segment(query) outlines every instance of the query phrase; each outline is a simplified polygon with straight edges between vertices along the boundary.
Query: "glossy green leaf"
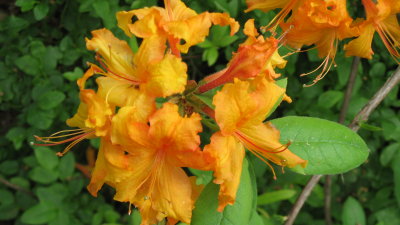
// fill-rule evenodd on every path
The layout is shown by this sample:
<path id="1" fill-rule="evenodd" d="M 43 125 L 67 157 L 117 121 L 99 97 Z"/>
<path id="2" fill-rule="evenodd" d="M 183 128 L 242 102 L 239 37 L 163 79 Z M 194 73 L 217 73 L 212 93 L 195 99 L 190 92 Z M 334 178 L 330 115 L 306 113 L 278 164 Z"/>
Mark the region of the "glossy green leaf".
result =
<path id="1" fill-rule="evenodd" d="M 33 181 L 43 184 L 48 184 L 53 182 L 57 180 L 58 176 L 58 174 L 57 172 L 48 170 L 41 167 L 36 167 L 30 171 L 28 175 Z"/>
<path id="2" fill-rule="evenodd" d="M 330 91 L 325 92 L 322 94 L 320 96 L 318 100 L 318 105 L 324 108 L 331 108 L 336 104 L 342 99 L 344 95 L 343 92 L 339 91 L 330 90 Z"/>
<path id="3" fill-rule="evenodd" d="M 264 225 L 264 222 L 262 218 L 257 212 L 258 211 L 254 211 L 251 218 L 249 223 L 247 224 L 252 225 Z"/>
<path id="4" fill-rule="evenodd" d="M 35 75 L 39 75 L 40 71 L 40 67 L 39 69 L 40 64 L 39 60 L 35 58 L 30 55 L 24 55 L 16 60 L 15 63 L 19 69 L 26 73 L 27 74 L 35 76 Z"/>
<path id="5" fill-rule="evenodd" d="M 69 153 L 60 158 L 59 169 L 58 167 L 60 174 L 60 178 L 64 179 L 69 177 L 72 176 L 73 173 L 75 169 L 75 158 L 72 152 Z"/>
<path id="6" fill-rule="evenodd" d="M 65 94 L 59 91 L 48 91 L 39 97 L 38 101 L 38 105 L 41 109 L 46 110 L 48 110 L 56 107 L 60 105 L 65 98 Z"/>
<path id="7" fill-rule="evenodd" d="M 282 190 L 267 192 L 257 197 L 257 204 L 260 205 L 264 205 L 272 203 L 279 201 L 290 199 L 296 195 L 296 191 L 292 189 L 284 189 Z"/>
<path id="8" fill-rule="evenodd" d="M 222 213 L 217 211 L 218 203 L 219 186 L 211 182 L 205 188 L 197 201 L 193 212 L 191 225 L 239 225 L 248 224 L 251 218 L 255 205 L 255 194 L 256 192 L 254 171 L 245 158 L 243 164 L 243 168 L 241 178 L 241 180 L 238 191 L 235 204 L 227 206 Z"/>
<path id="9" fill-rule="evenodd" d="M 380 161 L 381 165 L 386 166 L 388 166 L 390 163 L 395 157 L 398 152 L 400 152 L 400 143 L 395 143 L 390 145 L 386 147 L 385 147 L 380 155 Z"/>
<path id="10" fill-rule="evenodd" d="M 303 171 L 296 171 L 308 174 L 334 174 L 343 173 L 357 167 L 367 159 L 369 152 L 367 145 L 358 134 L 346 127 L 337 123 L 330 121 L 316 118 L 308 117 L 289 116 L 270 121 L 279 130 L 281 135 L 280 140 L 283 143 L 290 143 L 289 149 L 294 153 L 303 159 L 308 160 L 308 164 Z"/>
<path id="11" fill-rule="evenodd" d="M 15 3 L 16 6 L 20 7 L 22 12 L 24 12 L 28 11 L 32 9 L 36 3 L 36 0 L 17 0 Z"/>
<path id="12" fill-rule="evenodd" d="M 77 67 L 74 70 L 74 71 L 67 72 L 63 74 L 63 77 L 70 81 L 75 81 L 81 77 L 82 77 L 83 73 L 83 70 L 81 68 Z"/>
<path id="13" fill-rule="evenodd" d="M 349 197 L 345 202 L 343 207 L 342 214 L 342 219 L 343 225 L 365 225 L 366 223 L 366 218 L 365 213 L 362 206 L 359 201 L 353 198 L 354 197 Z"/>
<path id="14" fill-rule="evenodd" d="M 34 206 L 30 208 L 23 213 L 21 217 L 21 221 L 24 223 L 29 224 L 44 224 L 49 222 L 55 218 L 57 214 L 55 213 L 57 213 L 56 209 L 43 203 Z"/>
<path id="15" fill-rule="evenodd" d="M 49 5 L 45 3 L 41 3 L 37 5 L 36 5 L 33 11 L 34 12 L 34 16 L 36 20 L 41 20 L 46 17 L 49 11 Z"/>
<path id="16" fill-rule="evenodd" d="M 18 173 L 19 169 L 20 171 L 19 163 L 15 160 L 7 160 L 9 161 L 5 161 L 0 164 L 0 174 L 8 175 L 12 175 Z"/>
<path id="17" fill-rule="evenodd" d="M 21 127 L 13 127 L 7 132 L 6 137 L 8 140 L 12 141 L 15 149 L 18 150 L 22 147 L 22 144 L 25 139 L 25 129 Z"/>
<path id="18" fill-rule="evenodd" d="M 59 159 L 55 152 L 50 149 L 50 148 L 42 146 L 41 146 L 34 148 L 34 153 L 37 160 L 40 165 L 44 168 L 49 170 L 53 170 L 58 164 L 59 163 Z"/>

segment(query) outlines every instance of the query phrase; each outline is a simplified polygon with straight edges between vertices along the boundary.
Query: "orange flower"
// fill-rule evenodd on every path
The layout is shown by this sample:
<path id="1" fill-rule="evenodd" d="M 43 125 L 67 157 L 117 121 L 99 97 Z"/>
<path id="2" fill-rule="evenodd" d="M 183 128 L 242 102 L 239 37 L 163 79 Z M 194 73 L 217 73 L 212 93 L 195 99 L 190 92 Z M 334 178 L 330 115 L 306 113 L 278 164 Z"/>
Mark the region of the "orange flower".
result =
<path id="1" fill-rule="evenodd" d="M 244 11 L 246 12 L 253 11 L 251 10 L 259 9 L 265 12 L 266 12 L 279 8 L 283 9 L 274 17 L 274 18 L 264 29 L 271 29 L 272 32 L 274 32 L 276 27 L 279 23 L 284 22 L 284 19 L 288 16 L 291 11 L 296 11 L 299 6 L 303 4 L 304 0 L 246 0 L 246 3 L 248 7 L 249 8 Z"/>
<path id="2" fill-rule="evenodd" d="M 338 41 L 350 37 L 357 36 L 359 32 L 358 28 L 352 26 L 352 19 L 349 15 L 346 8 L 346 0 L 310 0 L 304 2 L 291 16 L 286 23 L 281 23 L 281 26 L 286 33 L 284 40 L 288 45 L 296 49 L 300 49 L 305 45 L 315 45 L 318 51 L 318 57 L 325 58 L 324 62 L 315 70 L 310 73 L 312 73 L 322 68 L 321 73 L 315 78 L 314 83 L 323 78 L 329 71 L 333 63 L 337 50 Z"/>
<path id="3" fill-rule="evenodd" d="M 202 129 L 200 121 L 201 117 L 195 113 L 190 117 L 181 117 L 178 112 L 178 107 L 171 103 L 166 103 L 163 107 L 154 113 L 149 120 L 150 125 L 137 119 L 134 113 L 135 109 L 130 106 L 121 108 L 112 121 L 113 132 L 110 140 L 104 138 L 88 190 L 95 196 L 103 184 L 107 183 L 116 189 L 115 201 L 129 202 L 139 208 L 142 216 L 142 225 L 154 224 L 167 217 L 170 225 L 179 220 L 189 224 L 191 219 L 191 215 L 197 191 L 193 188 L 192 183 L 181 167 L 190 167 L 200 169 L 207 169 L 209 162 L 199 147 L 200 139 L 198 134 Z"/>
<path id="4" fill-rule="evenodd" d="M 125 31 L 128 36 L 132 36 L 132 34 L 138 37 L 147 38 L 156 35 L 168 39 L 172 52 L 178 56 L 180 52 L 187 53 L 190 47 L 199 43 L 203 42 L 208 33 L 212 24 L 216 24 L 224 26 L 229 25 L 231 28 L 231 36 L 239 30 L 239 24 L 226 13 L 210 13 L 206 12 L 198 14 L 193 10 L 189 8 L 180 0 L 164 0 L 165 8 L 156 7 L 146 8 L 136 10 L 117 12 L 118 26 Z M 131 18 L 135 15 L 139 20 L 132 24 Z"/>
<path id="5" fill-rule="evenodd" d="M 278 40 L 274 38 L 265 38 L 257 32 L 254 26 L 254 20 L 250 19 L 245 23 L 244 33 L 249 37 L 246 41 L 240 45 L 237 51 L 233 56 L 225 70 L 205 78 L 206 83 L 199 87 L 200 94 L 226 83 L 231 82 L 236 78 L 243 80 L 250 78 L 253 78 L 261 74 L 266 76 L 272 80 L 279 76 L 272 70 L 276 66 L 283 66 L 286 64 L 277 52 Z"/>
<path id="6" fill-rule="evenodd" d="M 369 59 L 372 59 L 373 52 L 371 45 L 375 31 L 378 33 L 386 47 L 397 62 L 400 63 L 399 59 L 400 55 L 398 48 L 400 47 L 400 27 L 397 19 L 397 15 L 400 11 L 400 3 L 396 0 L 379 0 L 377 4 L 370 0 L 362 0 L 364 6 L 366 11 L 367 20 L 360 24 L 361 34 L 359 37 L 351 41 L 346 45 L 344 47 L 347 56 L 357 56 Z"/>
<path id="7" fill-rule="evenodd" d="M 273 127 L 271 123 L 263 123 L 263 121 L 284 96 L 285 90 L 263 77 L 260 76 L 250 81 L 242 81 L 235 79 L 234 83 L 226 84 L 221 91 L 214 96 L 213 103 L 215 106 L 215 119 L 221 130 L 212 135 L 210 144 L 205 147 L 205 152 L 215 158 L 215 183 L 220 184 L 219 203 L 218 211 L 222 211 L 227 204 L 233 204 L 235 200 L 237 190 L 240 180 L 244 150 L 246 148 L 256 156 L 269 165 L 271 165 L 265 160 L 269 160 L 276 164 L 284 167 L 287 166 L 291 168 L 300 165 L 304 167 L 308 162 L 291 153 L 288 149 L 288 145 L 282 145 L 279 141 L 279 131 Z"/>
<path id="8" fill-rule="evenodd" d="M 112 82 L 118 87 L 124 86 L 126 91 L 125 97 L 130 95 L 128 93 L 134 92 L 134 89 L 139 89 L 143 92 L 152 97 L 165 97 L 174 94 L 183 92 L 187 81 L 187 66 L 181 59 L 169 53 L 165 53 L 166 47 L 164 37 L 152 36 L 143 40 L 136 55 L 134 54 L 127 43 L 118 39 L 108 29 L 92 30 L 93 39 L 86 39 L 87 49 L 96 51 L 103 59 L 98 59 L 107 72 L 102 75 L 118 81 L 111 81 L 111 79 L 103 79 L 99 83 Z"/>
<path id="9" fill-rule="evenodd" d="M 70 150 L 77 143 L 87 138 L 102 137 L 107 135 L 111 126 L 111 118 L 114 113 L 114 109 L 108 102 L 92 89 L 85 89 L 86 80 L 94 74 L 103 71 L 98 67 L 92 64 L 89 69 L 85 73 L 78 81 L 78 85 L 80 89 L 80 96 L 81 102 L 75 115 L 65 122 L 71 127 L 78 127 L 78 129 L 60 131 L 48 137 L 40 137 L 34 136 L 37 140 L 42 142 L 45 144 L 35 144 L 41 146 L 51 146 L 71 142 L 63 151 L 57 154 L 61 156 Z M 61 141 L 55 141 L 61 139 Z"/>

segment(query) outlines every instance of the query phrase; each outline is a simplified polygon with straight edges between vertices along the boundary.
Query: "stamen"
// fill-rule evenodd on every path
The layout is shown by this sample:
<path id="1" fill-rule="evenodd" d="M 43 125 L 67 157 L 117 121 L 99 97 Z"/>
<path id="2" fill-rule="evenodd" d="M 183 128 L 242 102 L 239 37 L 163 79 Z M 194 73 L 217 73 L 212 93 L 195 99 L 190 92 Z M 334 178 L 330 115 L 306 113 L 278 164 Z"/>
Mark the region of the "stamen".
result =
<path id="1" fill-rule="evenodd" d="M 58 152 L 57 154 L 58 156 L 62 156 L 66 153 L 74 146 L 81 141 L 85 139 L 89 136 L 95 132 L 95 130 L 93 129 L 75 129 L 71 130 L 66 130 L 57 132 L 47 137 L 41 137 L 34 135 L 36 141 L 44 142 L 42 143 L 33 143 L 33 145 L 38 146 L 51 146 L 58 145 L 66 143 L 71 142 L 63 151 L 64 152 Z M 55 139 L 65 138 L 66 137 L 71 137 L 64 140 L 58 141 L 52 141 Z M 60 134 L 65 133 L 68 132 L 73 132 L 69 134 L 57 135 Z"/>
<path id="2" fill-rule="evenodd" d="M 100 64 L 101 66 L 113 75 L 117 77 L 128 81 L 133 83 L 137 85 L 140 84 L 140 81 L 138 81 L 127 78 L 125 78 L 130 76 L 123 74 L 122 74 L 123 76 L 117 74 L 111 70 L 109 68 L 104 60 L 98 55 L 96 55 L 95 58 Z M 108 74 L 100 73 L 106 76 L 108 76 Z"/>
<path id="3" fill-rule="evenodd" d="M 242 140 L 242 144 L 243 143 L 248 146 L 248 144 L 262 152 L 274 154 L 280 153 L 286 151 L 291 144 L 290 140 L 287 144 L 286 144 L 279 147 L 275 149 L 272 149 L 273 151 L 268 150 L 260 147 L 258 146 L 249 139 L 245 137 L 245 135 L 239 132 L 235 132 L 236 135 L 238 135 L 240 140 Z M 283 147 L 285 147 L 281 150 L 278 150 Z"/>

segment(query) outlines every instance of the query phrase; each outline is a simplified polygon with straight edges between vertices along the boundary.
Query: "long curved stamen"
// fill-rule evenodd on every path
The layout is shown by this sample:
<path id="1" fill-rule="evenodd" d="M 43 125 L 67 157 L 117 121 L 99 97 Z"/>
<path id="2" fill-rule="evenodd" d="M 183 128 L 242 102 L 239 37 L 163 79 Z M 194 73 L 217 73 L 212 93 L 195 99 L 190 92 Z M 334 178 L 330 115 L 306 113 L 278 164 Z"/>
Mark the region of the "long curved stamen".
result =
<path id="1" fill-rule="evenodd" d="M 299 0 L 291 0 L 272 20 L 269 24 L 261 28 L 263 32 L 270 31 L 274 34 L 277 27 L 287 16 L 290 13 L 297 2 Z"/>
<path id="2" fill-rule="evenodd" d="M 334 57 L 335 59 L 338 44 L 338 40 L 336 37 L 332 40 L 330 49 L 327 55 L 324 60 L 317 68 L 310 72 L 300 74 L 300 76 L 306 76 L 314 73 L 321 69 L 321 73 L 318 74 L 311 84 L 306 84 L 302 85 L 305 87 L 309 87 L 312 86 L 325 77 L 329 72 L 332 66 L 332 65 L 336 64 L 334 62 Z"/>
<path id="3" fill-rule="evenodd" d="M 399 51 L 396 48 L 396 44 L 399 45 L 399 44 L 393 36 L 388 30 L 384 24 L 380 24 L 376 26 L 376 30 L 381 38 L 384 44 L 388 50 L 391 55 L 397 63 L 400 63 L 399 59 L 400 55 Z"/>
<path id="4" fill-rule="evenodd" d="M 64 152 L 58 152 L 57 155 L 60 156 L 64 155 L 66 153 L 74 146 L 78 143 L 94 133 L 94 129 L 74 129 L 72 130 L 66 130 L 57 132 L 47 137 L 40 137 L 35 135 L 34 138 L 35 136 L 36 141 L 42 142 L 44 143 L 33 143 L 33 145 L 38 146 L 51 146 L 58 145 L 66 143 L 71 142 L 63 151 Z M 71 137 L 60 141 L 55 141 L 55 140 L 64 138 L 67 137 Z M 73 132 L 68 134 L 63 134 L 68 132 Z M 62 134 L 62 135 L 58 135 L 58 134 Z"/>

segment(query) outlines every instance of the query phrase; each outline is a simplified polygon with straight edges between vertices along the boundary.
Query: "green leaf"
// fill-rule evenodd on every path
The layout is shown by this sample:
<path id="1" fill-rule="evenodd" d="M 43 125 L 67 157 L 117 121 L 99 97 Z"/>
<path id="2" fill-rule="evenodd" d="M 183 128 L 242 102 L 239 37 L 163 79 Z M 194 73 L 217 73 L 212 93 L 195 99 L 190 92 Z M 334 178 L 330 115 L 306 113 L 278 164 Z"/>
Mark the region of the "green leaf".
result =
<path id="1" fill-rule="evenodd" d="M 342 215 L 342 219 L 343 225 L 365 225 L 366 223 L 366 219 L 364 211 L 362 205 L 357 200 L 352 197 L 349 197 L 345 202 L 343 208 Z"/>
<path id="2" fill-rule="evenodd" d="M 203 55 L 203 59 L 207 60 L 208 65 L 211 66 L 217 61 L 219 53 L 218 52 L 217 48 L 211 47 L 213 48 L 209 48 L 204 51 Z"/>
<path id="3" fill-rule="evenodd" d="M 219 186 L 211 182 L 204 189 L 196 203 L 193 213 L 191 225 L 238 225 L 249 224 L 255 205 L 255 197 L 256 189 L 254 172 L 246 158 L 243 162 L 243 167 L 240 184 L 236 198 L 235 204 L 226 206 L 226 207 L 222 213 L 217 211 L 218 203 Z"/>
<path id="4" fill-rule="evenodd" d="M 20 7 L 22 12 L 24 12 L 28 11 L 32 9 L 36 3 L 36 0 L 17 0 L 15 3 L 16 6 Z"/>
<path id="5" fill-rule="evenodd" d="M 291 143 L 289 149 L 295 154 L 308 161 L 308 165 L 304 169 L 304 174 L 334 174 L 343 173 L 357 167 L 367 159 L 369 152 L 368 147 L 358 134 L 346 127 L 337 123 L 330 121 L 316 118 L 306 117 L 288 116 L 271 121 L 281 133 L 280 141 L 283 143 Z"/>
<path id="6" fill-rule="evenodd" d="M 14 195 L 9 191 L 4 189 L 0 189 L 0 204 L 2 205 L 6 205 L 13 204 L 15 201 Z"/>
<path id="7" fill-rule="evenodd" d="M 330 91 L 325 92 L 319 96 L 318 101 L 318 105 L 322 107 L 327 109 L 331 108 L 336 104 L 342 99 L 344 95 L 343 92 L 330 90 Z"/>
<path id="8" fill-rule="evenodd" d="M 58 176 L 58 172 L 54 171 L 47 170 L 41 167 L 36 167 L 30 171 L 28 175 L 32 180 L 42 184 L 48 184 L 53 182 L 57 180 Z"/>
<path id="9" fill-rule="evenodd" d="M 399 207 L 400 205 L 400 154 L 398 151 L 396 155 L 394 158 L 392 165 L 392 167 L 394 175 L 394 194 L 396 198 Z"/>
<path id="10" fill-rule="evenodd" d="M 40 201 L 41 202 L 45 202 L 46 204 L 50 204 L 54 207 L 59 207 L 61 206 L 63 202 L 62 202 L 66 197 L 68 193 L 67 191 L 68 191 L 67 187 L 59 183 L 56 183 L 48 187 L 39 187 L 36 189 L 36 193 Z"/>
<path id="11" fill-rule="evenodd" d="M 213 177 L 212 175 L 212 171 L 207 171 L 199 170 L 191 168 L 189 168 L 190 172 L 196 176 L 196 184 L 198 185 L 202 184 L 206 185 L 207 184 L 211 181 Z"/>
<path id="12" fill-rule="evenodd" d="M 44 224 L 49 222 L 55 218 L 57 213 L 56 209 L 47 205 L 43 203 L 34 206 L 30 208 L 23 213 L 21 217 L 21 221 L 24 223 L 29 224 Z"/>
<path id="13" fill-rule="evenodd" d="M 1 174 L 7 175 L 11 175 L 16 174 L 19 170 L 19 163 L 17 161 L 13 160 L 9 160 L 2 162 L 0 165 L 0 170 Z"/>
<path id="14" fill-rule="evenodd" d="M 396 155 L 397 152 L 400 152 L 400 143 L 395 143 L 390 145 L 386 147 L 385 147 L 380 155 L 380 161 L 381 165 L 386 166 L 388 166 L 391 161 L 393 160 Z"/>
<path id="15" fill-rule="evenodd" d="M 50 72 L 54 69 L 56 68 L 58 61 L 59 60 L 61 59 L 63 55 L 62 54 L 58 47 L 53 46 L 49 46 L 48 48 L 47 46 L 45 53 L 43 57 L 43 65 L 46 72 Z"/>
<path id="16" fill-rule="evenodd" d="M 110 7 L 110 2 L 105 0 L 97 0 L 93 2 L 93 8 L 94 8 L 97 15 L 98 16 L 102 19 L 103 22 L 105 27 L 109 29 L 115 27 L 115 22 L 114 24 L 115 18 L 114 13 L 111 12 Z"/>
<path id="17" fill-rule="evenodd" d="M 262 218 L 257 212 L 258 211 L 254 211 L 251 218 L 249 223 L 247 224 L 252 225 L 264 225 L 264 222 Z"/>
<path id="18" fill-rule="evenodd" d="M 5 205 L 0 205 L 0 221 L 5 220 L 10 220 L 16 218 L 19 212 L 19 209 L 17 205 L 13 204 L 9 204 Z"/>
<path id="19" fill-rule="evenodd" d="M 40 96 L 38 100 L 38 105 L 41 109 L 46 110 L 52 109 L 60 105 L 65 98 L 65 94 L 59 91 L 48 91 Z"/>
<path id="20" fill-rule="evenodd" d="M 75 67 L 74 71 L 70 72 L 65 72 L 63 75 L 64 78 L 70 81 L 75 81 L 79 79 L 81 76 L 82 78 L 83 73 L 82 69 L 78 67 Z"/>
<path id="21" fill-rule="evenodd" d="M 296 195 L 296 191 L 292 189 L 285 189 L 276 191 L 268 192 L 267 192 L 257 197 L 257 204 L 260 205 L 264 205 L 280 201 L 289 199 Z"/>
<path id="22" fill-rule="evenodd" d="M 383 77 L 386 73 L 386 65 L 384 63 L 380 62 L 373 64 L 372 67 L 369 72 L 370 76 L 375 77 L 373 76 L 379 77 Z"/>
<path id="23" fill-rule="evenodd" d="M 34 16 L 37 21 L 41 20 L 46 17 L 49 11 L 49 5 L 45 3 L 41 3 L 37 5 L 36 5 L 33 11 L 34 12 Z"/>
<path id="24" fill-rule="evenodd" d="M 34 152 L 35 156 L 39 164 L 44 168 L 49 170 L 53 170 L 58 164 L 59 163 L 59 159 L 55 152 L 50 149 L 50 148 L 42 146 L 34 148 Z"/>
<path id="25" fill-rule="evenodd" d="M 64 179 L 69 177 L 72 176 L 75 169 L 75 159 L 73 153 L 69 153 L 62 157 L 61 157 L 59 165 L 60 178 Z"/>
<path id="26" fill-rule="evenodd" d="M 29 75 L 38 75 L 40 71 L 39 66 L 40 65 L 39 60 L 38 60 L 30 55 L 25 55 L 21 57 L 17 59 L 16 59 L 15 63 L 19 69 Z"/>
<path id="27" fill-rule="evenodd" d="M 22 144 L 25 139 L 25 129 L 21 127 L 13 127 L 7 132 L 6 137 L 8 140 L 12 141 L 15 149 L 18 150 L 22 147 Z"/>

